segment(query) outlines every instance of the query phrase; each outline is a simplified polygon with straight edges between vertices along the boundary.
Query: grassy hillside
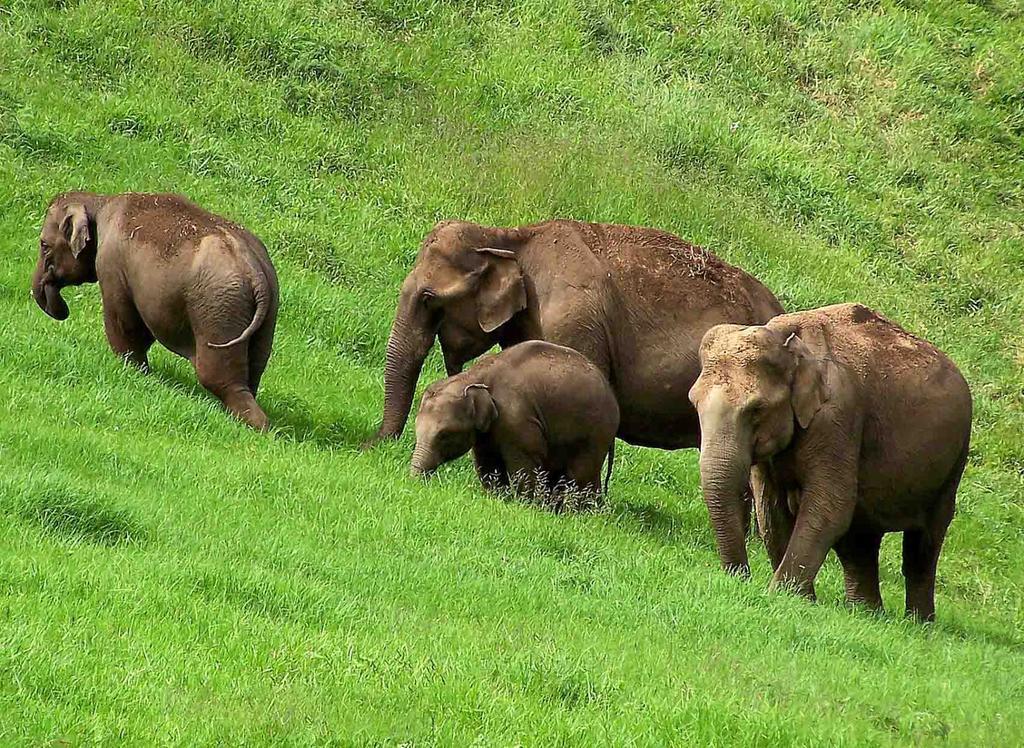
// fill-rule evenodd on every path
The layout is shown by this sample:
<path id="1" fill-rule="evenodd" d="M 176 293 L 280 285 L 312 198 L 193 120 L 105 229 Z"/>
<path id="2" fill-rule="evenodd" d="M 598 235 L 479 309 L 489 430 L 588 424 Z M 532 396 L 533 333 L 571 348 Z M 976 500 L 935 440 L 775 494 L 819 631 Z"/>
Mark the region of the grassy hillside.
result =
<path id="1" fill-rule="evenodd" d="M 630 745 L 1012 745 L 1024 742 L 1024 290 L 1024 6 L 1019 2 L 715 2 L 324 0 L 5 0 L 0 13 L 0 744 L 67 744 Z M 819 579 L 819 605 L 768 593 L 765 552 L 755 547 L 751 583 L 721 575 L 697 481 L 696 455 L 621 447 L 607 512 L 562 517 L 485 496 L 464 459 L 424 485 L 406 476 L 411 437 L 364 454 L 356 446 L 376 427 L 382 396 L 381 360 L 397 290 L 422 236 L 442 217 L 515 225 L 553 216 L 652 225 L 675 231 L 757 274 L 792 310 L 855 299 L 867 303 L 949 351 L 975 389 L 976 419 L 971 458 L 939 572 L 936 625 L 904 623 L 898 536 L 883 544 L 883 617 L 843 607 L 839 564 L 828 560 Z M 127 370 L 106 350 L 96 286 L 68 291 L 71 319 L 57 324 L 36 308 L 27 291 L 43 208 L 56 191 L 176 190 L 245 224 L 265 239 L 282 277 L 282 319 L 261 399 L 278 430 L 260 436 L 233 422 L 198 385 L 187 363 L 155 348 L 151 377 Z M 435 350 L 422 382 L 442 372 Z"/>

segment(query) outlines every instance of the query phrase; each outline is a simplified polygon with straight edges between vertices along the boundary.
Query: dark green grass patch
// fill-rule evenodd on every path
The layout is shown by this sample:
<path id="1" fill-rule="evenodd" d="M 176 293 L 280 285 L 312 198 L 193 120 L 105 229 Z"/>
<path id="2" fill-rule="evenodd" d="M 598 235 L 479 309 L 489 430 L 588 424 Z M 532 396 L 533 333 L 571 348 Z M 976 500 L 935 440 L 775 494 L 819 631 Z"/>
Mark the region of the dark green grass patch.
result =
<path id="1" fill-rule="evenodd" d="M 136 545 L 145 541 L 148 534 L 146 528 L 136 521 L 128 512 L 109 506 L 102 501 L 66 488 L 43 488 L 38 493 L 34 492 L 9 505 L 9 509 L 14 509 L 22 521 L 34 525 L 58 538 L 96 544 L 102 546 Z"/>

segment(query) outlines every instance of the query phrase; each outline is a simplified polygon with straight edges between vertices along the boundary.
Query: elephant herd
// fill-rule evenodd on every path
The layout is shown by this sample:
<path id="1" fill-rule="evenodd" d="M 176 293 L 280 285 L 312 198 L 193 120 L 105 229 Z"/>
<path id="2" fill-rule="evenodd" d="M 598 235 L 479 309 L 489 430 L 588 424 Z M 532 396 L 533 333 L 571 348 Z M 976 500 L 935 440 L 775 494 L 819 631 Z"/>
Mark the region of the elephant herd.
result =
<path id="1" fill-rule="evenodd" d="M 511 229 L 442 221 L 428 234 L 402 287 L 386 350 L 383 420 L 372 442 L 401 435 L 409 415 L 422 364 L 438 339 L 448 377 L 426 388 L 417 417 L 412 472 L 422 475 L 471 450 L 483 484 L 528 492 L 576 491 L 598 495 L 605 456 L 610 474 L 615 439 L 662 449 L 700 447 L 700 477 L 721 563 L 730 573 L 750 574 L 745 541 L 751 503 L 774 573 L 773 582 L 813 599 L 815 578 L 830 548 L 843 564 L 847 600 L 880 610 L 879 549 L 884 532 L 902 532 L 907 614 L 932 621 L 936 566 L 967 457 L 971 426 L 971 391 L 954 363 L 938 349 L 861 304 L 845 304 L 786 314 L 773 293 L 754 277 L 672 234 L 647 228 L 556 220 Z M 115 353 L 144 370 L 154 340 L 193 362 L 199 382 L 220 399 L 228 411 L 257 430 L 270 426 L 255 398 L 273 343 L 279 296 L 276 273 L 263 243 L 247 230 L 176 195 L 70 193 L 55 197 L 45 214 L 32 290 L 39 307 L 58 320 L 69 316 L 60 288 L 95 281 L 100 283 L 106 336 Z M 502 352 L 481 357 L 497 344 Z"/>

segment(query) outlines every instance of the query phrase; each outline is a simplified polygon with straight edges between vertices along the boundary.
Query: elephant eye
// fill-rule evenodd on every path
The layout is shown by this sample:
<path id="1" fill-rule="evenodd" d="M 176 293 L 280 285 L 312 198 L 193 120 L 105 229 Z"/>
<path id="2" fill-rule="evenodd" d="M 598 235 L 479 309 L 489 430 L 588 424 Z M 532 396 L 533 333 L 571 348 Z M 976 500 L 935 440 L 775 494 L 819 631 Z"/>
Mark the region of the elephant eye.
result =
<path id="1" fill-rule="evenodd" d="M 765 408 L 766 404 L 763 398 L 758 397 L 750 400 L 746 405 L 746 409 L 750 414 L 756 415 L 762 412 Z"/>
<path id="2" fill-rule="evenodd" d="M 428 308 L 432 309 L 437 306 L 439 298 L 438 294 L 431 288 L 421 290 L 421 303 Z"/>

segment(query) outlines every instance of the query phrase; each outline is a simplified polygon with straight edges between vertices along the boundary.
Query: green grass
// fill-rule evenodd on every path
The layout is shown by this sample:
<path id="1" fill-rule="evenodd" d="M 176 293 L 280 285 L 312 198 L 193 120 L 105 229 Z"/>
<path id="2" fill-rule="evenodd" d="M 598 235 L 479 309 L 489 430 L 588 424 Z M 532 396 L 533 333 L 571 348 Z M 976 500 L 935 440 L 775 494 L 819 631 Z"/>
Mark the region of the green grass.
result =
<path id="1" fill-rule="evenodd" d="M 7 0 L 0 8 L 0 671 L 0 744 L 548 745 L 1012 745 L 1024 742 L 1024 290 L 1024 9 L 1020 2 L 707 2 L 347 0 L 213 0 Z M 883 545 L 883 617 L 844 608 L 837 562 L 822 569 L 817 606 L 767 591 L 767 561 L 757 546 L 751 583 L 721 575 L 698 485 L 696 455 L 621 447 L 607 511 L 563 517 L 485 496 L 464 459 L 424 485 L 406 476 L 412 437 L 364 454 L 356 447 L 376 426 L 382 395 L 382 357 L 397 290 L 420 240 L 437 219 L 457 217 L 506 226 L 556 216 L 657 226 L 701 243 L 760 276 L 792 310 L 854 299 L 869 304 L 949 351 L 975 390 L 975 442 L 940 569 L 937 625 L 904 623 L 898 537 Z M 107 351 L 95 286 L 66 293 L 73 316 L 61 325 L 42 315 L 27 293 L 42 212 L 52 194 L 69 189 L 180 191 L 264 237 L 282 277 L 282 316 L 261 399 L 278 429 L 270 436 L 251 433 L 225 415 L 172 353 L 155 349 L 151 377 L 127 370 Z M 422 382 L 442 371 L 436 350 Z"/>

